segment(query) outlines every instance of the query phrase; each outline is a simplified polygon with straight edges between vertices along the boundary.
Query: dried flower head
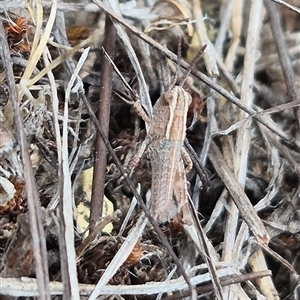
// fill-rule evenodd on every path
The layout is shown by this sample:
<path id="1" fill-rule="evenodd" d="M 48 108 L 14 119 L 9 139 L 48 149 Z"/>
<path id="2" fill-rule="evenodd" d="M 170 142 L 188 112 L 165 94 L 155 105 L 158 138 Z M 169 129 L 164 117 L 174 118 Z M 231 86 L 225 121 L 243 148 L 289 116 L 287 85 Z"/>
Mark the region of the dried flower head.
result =
<path id="1" fill-rule="evenodd" d="M 31 42 L 29 41 L 30 31 L 30 25 L 32 25 L 32 21 L 27 18 L 22 17 L 18 17 L 13 20 L 9 18 L 7 22 L 4 23 L 5 32 L 7 37 L 8 43 L 12 51 L 16 53 L 20 53 L 24 55 L 28 55 L 30 53 L 31 47 Z"/>

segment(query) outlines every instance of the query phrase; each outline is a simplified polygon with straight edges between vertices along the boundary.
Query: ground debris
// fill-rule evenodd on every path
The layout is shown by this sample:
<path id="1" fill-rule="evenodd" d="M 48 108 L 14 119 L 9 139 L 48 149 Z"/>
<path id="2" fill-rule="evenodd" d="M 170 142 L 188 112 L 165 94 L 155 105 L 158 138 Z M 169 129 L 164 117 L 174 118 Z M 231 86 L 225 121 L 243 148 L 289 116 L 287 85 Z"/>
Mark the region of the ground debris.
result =
<path id="1" fill-rule="evenodd" d="M 68 295 L 67 284 L 77 291 L 75 299 L 97 299 L 93 292 L 102 287 L 108 294 L 99 294 L 100 299 L 184 299 L 194 293 L 182 275 L 186 275 L 198 294 L 198 299 L 211 299 L 219 293 L 216 284 L 220 283 L 220 299 L 298 299 L 300 266 L 300 207 L 299 192 L 300 164 L 299 51 L 299 14 L 275 3 L 263 5 L 249 1 L 242 6 L 233 1 L 155 1 L 150 8 L 144 1 L 120 3 L 125 21 L 119 19 L 116 6 L 110 8 L 105 16 L 101 1 L 64 1 L 58 2 L 58 9 L 46 0 L 41 7 L 38 1 L 12 3 L 5 1 L 0 5 L 0 15 L 8 53 L 0 50 L 0 299 L 15 299 L 38 296 L 38 285 L 46 278 L 35 278 L 39 267 L 34 264 L 37 253 L 32 217 L 36 209 L 30 197 L 26 168 L 31 168 L 40 211 L 37 223 L 45 235 L 45 251 L 52 295 L 44 299 L 62 299 L 62 294 Z M 157 228 L 148 221 L 139 236 L 132 236 L 137 224 L 144 217 L 136 190 L 148 208 L 151 197 L 151 153 L 146 150 L 133 171 L 130 164 L 147 136 L 153 107 L 158 98 L 186 74 L 184 61 L 191 62 L 204 40 L 206 45 L 204 55 L 191 72 L 183 87 L 191 96 L 191 103 L 186 116 L 186 145 L 195 167 L 183 177 L 205 235 L 204 244 L 200 242 L 199 228 L 184 224 L 180 213 Z M 108 99 L 108 113 L 101 121 L 107 124 L 106 136 L 111 147 L 100 153 L 106 158 L 104 165 L 98 164 L 96 157 L 102 140 L 93 113 L 99 118 L 99 105 Z M 16 96 L 31 164 L 25 164 L 22 156 L 24 145 L 20 143 L 21 132 L 16 122 L 18 115 L 13 100 Z M 107 37 L 110 27 L 116 28 L 116 42 L 111 49 Z M 134 242 L 128 244 L 129 254 L 114 261 L 129 238 Z M 176 181 L 172 190 L 175 207 L 181 194 L 175 189 Z M 103 192 L 103 200 L 94 198 L 97 188 Z M 69 216 L 62 214 L 65 203 L 70 204 Z M 107 276 L 109 266 L 116 263 L 119 267 Z M 23 284 L 9 286 L 8 280 L 21 280 Z M 7 70 L 7 59 L 11 59 L 12 75 Z M 1 279 L 8 284 L 1 295 Z M 114 65 L 109 62 L 104 50 L 111 54 Z M 100 216 L 95 222 L 93 213 L 98 208 Z M 170 120 L 176 112 L 171 112 L 165 119 Z M 128 185 L 125 178 L 131 178 L 132 186 Z M 272 11 L 278 11 L 279 23 Z M 171 131 L 168 120 L 166 132 Z M 139 116 L 147 116 L 145 122 Z M 166 237 L 163 241 L 159 231 Z"/>

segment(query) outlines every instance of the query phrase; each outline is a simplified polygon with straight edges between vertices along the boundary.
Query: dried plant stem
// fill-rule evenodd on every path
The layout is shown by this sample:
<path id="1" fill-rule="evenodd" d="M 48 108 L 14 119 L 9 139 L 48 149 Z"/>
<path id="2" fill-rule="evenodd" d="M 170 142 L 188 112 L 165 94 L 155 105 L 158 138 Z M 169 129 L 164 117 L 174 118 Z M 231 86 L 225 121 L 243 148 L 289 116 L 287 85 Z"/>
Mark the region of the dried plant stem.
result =
<path id="1" fill-rule="evenodd" d="M 202 256 L 208 268 L 211 278 L 213 286 L 214 294 L 216 298 L 221 300 L 224 299 L 224 295 L 222 287 L 220 283 L 220 279 L 217 275 L 215 263 L 218 259 L 215 250 L 206 236 L 200 223 L 198 219 L 196 210 L 190 198 L 190 207 L 193 216 L 194 222 L 193 226 L 183 225 L 185 231 L 197 247 L 199 252 Z"/>
<path id="2" fill-rule="evenodd" d="M 234 64 L 237 58 L 237 51 L 240 44 L 241 35 L 243 26 L 243 9 L 244 1 L 242 0 L 235 0 L 235 1 L 232 12 L 231 27 L 233 36 L 233 40 L 230 47 L 225 60 L 225 64 L 228 71 L 228 72 L 232 72 Z"/>
<path id="3" fill-rule="evenodd" d="M 102 215 L 102 211 L 104 194 L 105 179 L 107 160 L 107 149 L 98 132 L 95 145 L 95 156 L 94 167 L 91 202 L 90 223 L 90 230 L 93 231 L 96 227 Z M 105 135 L 108 139 L 110 115 L 111 100 L 112 82 L 112 73 L 113 69 L 110 63 L 103 54 L 101 72 L 101 85 L 99 107 L 97 117 Z M 110 57 L 113 59 L 114 55 L 116 30 L 111 20 L 107 15 L 105 25 L 105 36 L 103 46 Z"/>
<path id="4" fill-rule="evenodd" d="M 43 22 L 43 7 L 41 1 L 35 1 L 35 4 L 27 2 L 27 8 L 35 25 L 35 33 L 34 38 L 32 43 L 30 59 L 32 59 L 33 55 L 37 48 L 41 37 L 42 26 Z M 23 75 L 24 78 L 27 78 L 26 73 L 26 69 Z M 30 5 L 33 4 L 34 8 Z M 28 73 L 28 69 L 27 67 L 27 71 Z M 36 58 L 38 58 L 37 55 Z"/>
<path id="5" fill-rule="evenodd" d="M 241 215 L 258 241 L 258 242 L 263 244 L 267 244 L 269 240 L 268 234 L 261 220 L 258 216 L 251 203 L 240 184 L 237 181 L 234 176 L 232 171 L 226 162 L 217 145 L 212 140 L 210 150 L 209 157 L 214 167 L 221 178 L 232 197 L 235 203 L 238 208 Z"/>
<path id="6" fill-rule="evenodd" d="M 62 11 L 58 11 L 56 15 L 55 22 L 54 24 L 52 33 L 55 39 L 59 44 L 61 46 L 66 46 L 66 51 L 64 52 L 62 48 L 58 47 L 57 48 L 58 54 L 63 55 L 68 51 L 72 50 L 69 43 L 67 36 L 66 30 L 65 17 L 63 12 Z M 71 55 L 73 54 L 69 53 L 68 57 L 64 57 L 61 61 L 63 64 L 68 76 L 71 77 L 71 76 L 74 72 L 75 67 L 75 63 Z M 78 47 L 77 50 L 79 49 Z"/>
<path id="7" fill-rule="evenodd" d="M 64 63 L 67 58 L 78 51 L 80 49 L 81 49 L 89 44 L 93 41 L 93 37 L 97 34 L 99 34 L 99 30 L 95 30 L 95 32 L 90 37 L 85 40 L 81 41 L 80 43 L 69 50 L 66 51 L 55 59 L 46 67 L 39 72 L 35 77 L 28 79 L 28 82 L 26 79 L 26 85 L 28 88 L 35 84 L 35 83 L 46 75 L 49 70 L 53 70 L 56 67 L 62 63 Z"/>
<path id="8" fill-rule="evenodd" d="M 280 299 L 276 290 L 273 283 L 272 279 L 269 277 L 266 277 L 262 278 L 258 278 L 256 279 L 256 283 L 259 288 L 264 296 L 269 300 L 275 299 L 278 300 Z M 268 268 L 263 253 L 261 249 L 259 249 L 253 254 L 251 256 L 249 260 L 249 265 L 253 272 L 267 270 Z"/>
<path id="9" fill-rule="evenodd" d="M 224 238 L 222 256 L 222 261 L 227 262 L 231 262 L 234 258 L 234 254 L 233 254 L 236 249 L 234 246 L 236 239 L 236 235 L 237 227 L 239 216 L 239 211 L 233 200 L 229 198 L 228 205 L 229 206 L 227 215 L 227 219 L 224 232 Z M 235 285 L 233 286 L 228 286 L 225 290 L 224 294 L 226 294 L 226 299 L 230 300 L 231 299 L 236 299 L 236 296 L 238 287 Z"/>
<path id="10" fill-rule="evenodd" d="M 271 276 L 271 272 L 267 270 L 264 271 L 256 272 L 248 274 L 235 276 L 231 278 L 221 280 L 221 285 L 222 287 L 229 286 L 235 284 L 241 283 L 246 281 L 251 280 L 258 278 L 264 278 L 269 273 Z M 213 284 L 208 284 L 197 288 L 197 294 L 202 295 L 209 292 L 213 290 Z M 163 298 L 163 300 L 169 300 L 182 299 L 182 297 L 190 296 L 188 292 L 183 292 L 179 295 L 176 295 Z"/>
<path id="11" fill-rule="evenodd" d="M 253 92 L 254 78 L 256 57 L 256 53 L 258 48 L 259 34 L 261 32 L 263 3 L 262 1 L 253 0 L 251 3 L 251 7 L 248 26 L 244 61 L 243 80 L 241 90 L 241 102 L 247 107 L 252 108 L 254 95 Z M 238 131 L 236 146 L 236 150 L 234 162 L 234 171 L 238 181 L 244 188 L 246 180 L 248 165 L 248 161 L 251 138 L 251 119 L 247 122 L 244 122 Z M 228 243 L 226 243 L 227 247 L 223 250 L 227 253 L 234 253 L 232 250 L 237 248 L 231 235 L 230 232 L 236 232 L 238 223 L 238 210 L 234 205 L 230 214 L 229 215 L 229 220 L 228 224 L 234 225 L 227 231 L 231 237 L 227 239 Z M 270 278 L 265 278 L 258 282 L 257 283 L 259 288 L 268 299 L 277 299 L 278 297 L 277 293 L 272 281 Z M 255 254 L 250 257 L 249 262 L 252 266 L 254 271 L 258 271 L 267 269 L 264 256 L 261 250 L 258 250 Z M 248 234 L 248 229 L 243 225 L 240 230 L 239 235 L 246 238 Z M 240 121 L 248 115 L 243 111 L 240 111 L 239 116 Z M 238 241 L 240 246 L 241 241 Z"/>
<path id="12" fill-rule="evenodd" d="M 225 1 L 224 3 L 226 6 L 224 10 L 219 29 L 217 37 L 215 43 L 215 49 L 218 54 L 222 57 L 222 54 L 223 44 L 226 38 L 226 33 L 228 30 L 229 25 L 232 14 L 233 6 L 236 0 L 227 0 L 229 1 Z"/>
<path id="13" fill-rule="evenodd" d="M 196 28 L 199 40 L 201 41 L 201 45 L 204 46 L 204 45 L 208 45 L 208 50 L 212 47 L 212 45 L 208 37 L 206 27 L 204 23 L 204 18 L 202 13 L 201 2 L 200 0 L 193 0 L 193 10 L 194 16 L 196 20 Z M 219 73 L 216 61 L 214 54 L 214 51 L 206 51 L 203 56 L 204 61 L 206 68 L 208 72 L 211 77 L 215 77 L 219 76 Z"/>
<path id="14" fill-rule="evenodd" d="M 11 99 L 13 105 L 15 126 L 17 131 L 18 140 L 21 150 L 21 154 L 25 181 L 26 193 L 29 211 L 30 227 L 32 238 L 36 275 L 38 281 L 39 299 L 50 300 L 47 258 L 45 235 L 41 215 L 41 210 L 39 201 L 39 197 L 30 158 L 22 119 L 20 113 L 17 91 L 12 67 L 13 65 L 10 55 L 10 50 L 7 41 L 2 21 L 0 19 L 0 52 L 4 65 L 8 88 L 9 86 Z"/>
<path id="15" fill-rule="evenodd" d="M 289 56 L 288 48 L 286 44 L 284 35 L 280 21 L 279 14 L 277 10 L 276 5 L 269 0 L 265 0 L 264 2 L 267 9 L 274 41 L 277 49 L 278 55 L 282 70 L 287 90 L 291 98 L 291 101 L 300 101 L 300 97 L 297 86 L 296 87 L 296 82 L 291 62 Z M 300 128 L 300 109 L 298 106 L 294 111 L 295 116 L 298 123 L 298 128 Z"/>
<path id="16" fill-rule="evenodd" d="M 252 1 L 250 16 L 249 21 L 244 62 L 243 77 L 241 92 L 241 101 L 247 108 L 252 108 L 254 95 L 253 94 L 254 77 L 256 54 L 258 47 L 258 41 L 262 20 L 262 7 L 263 9 L 262 1 Z M 239 128 L 238 133 L 234 169 L 240 184 L 244 187 L 247 173 L 249 148 L 251 137 L 251 120 L 247 121 Z M 239 116 L 239 120 L 243 119 L 248 116 L 244 111 L 240 111 Z"/>
<path id="17" fill-rule="evenodd" d="M 53 4 L 51 5 L 51 9 L 47 24 L 46 25 L 44 32 L 43 30 L 42 38 L 40 37 L 41 33 L 41 28 L 44 20 L 43 19 L 43 11 L 41 5 L 41 1 L 36 1 L 37 3 L 37 8 L 41 8 L 37 10 L 37 19 L 38 29 L 36 32 L 34 40 L 34 48 L 31 53 L 28 64 L 26 68 L 22 77 L 22 81 L 23 80 L 29 79 L 41 56 L 48 41 L 55 20 L 57 9 L 57 0 L 53 0 Z"/>
<path id="18" fill-rule="evenodd" d="M 175 291 L 173 290 L 181 291 L 180 295 L 169 296 L 169 297 L 163 299 L 181 299 L 190 295 L 189 291 L 186 291 L 186 286 L 182 278 L 175 279 L 165 282 L 156 282 L 139 285 L 135 285 L 135 287 L 122 285 L 115 286 L 111 285 L 105 285 L 100 294 L 107 295 L 116 295 L 120 294 L 125 295 L 152 295 L 156 293 L 165 293 Z M 30 278 L 24 278 L 20 279 L 14 278 L 0 278 L 2 285 L 2 291 L 5 295 L 18 296 L 38 296 L 37 284 L 36 279 Z M 225 268 L 225 272 L 221 270 L 217 271 L 219 277 L 224 277 L 221 281 L 221 285 L 223 286 L 240 283 L 258 278 L 272 275 L 271 271 L 265 271 L 241 275 L 229 272 Z M 51 295 L 61 295 L 63 290 L 63 283 L 59 282 L 50 282 Z M 80 293 L 83 297 L 89 295 L 94 289 L 96 285 L 86 284 L 79 284 Z M 200 284 L 209 280 L 209 274 L 203 274 L 192 278 L 194 284 Z M 201 294 L 209 292 L 213 290 L 212 284 L 208 284 L 197 288 L 197 293 Z"/>

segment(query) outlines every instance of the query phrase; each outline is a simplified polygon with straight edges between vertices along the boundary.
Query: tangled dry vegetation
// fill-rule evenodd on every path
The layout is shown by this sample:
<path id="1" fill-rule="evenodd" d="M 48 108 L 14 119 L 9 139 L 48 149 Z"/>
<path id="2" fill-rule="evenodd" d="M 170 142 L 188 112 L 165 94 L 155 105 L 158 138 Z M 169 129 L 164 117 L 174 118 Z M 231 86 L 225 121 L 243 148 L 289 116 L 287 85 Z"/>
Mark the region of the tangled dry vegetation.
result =
<path id="1" fill-rule="evenodd" d="M 0 8 L 0 243 L 0 299 L 13 299 L 133 299 L 299 299 L 300 245 L 299 135 L 300 117 L 299 99 L 300 54 L 299 50 L 300 24 L 299 9 L 276 4 L 270 0 L 258 1 L 229 0 L 225 1 L 174 0 L 125 2 L 94 0 L 90 2 L 44 1 L 23 1 L 2 1 Z M 202 45 L 207 45 L 203 56 L 194 68 L 184 87 L 193 97 L 187 116 L 185 146 L 193 161 L 194 168 L 187 175 L 187 186 L 200 223 L 184 224 L 179 215 L 160 225 L 151 217 L 150 222 L 141 208 L 149 197 L 151 188 L 151 165 L 147 152 L 129 176 L 124 173 L 147 133 L 148 127 L 138 114 L 137 101 L 142 104 L 144 113 L 151 117 L 152 107 L 160 95 L 167 90 L 175 76 L 176 65 L 181 64 L 180 77 Z M 181 61 L 176 55 L 181 39 Z"/>

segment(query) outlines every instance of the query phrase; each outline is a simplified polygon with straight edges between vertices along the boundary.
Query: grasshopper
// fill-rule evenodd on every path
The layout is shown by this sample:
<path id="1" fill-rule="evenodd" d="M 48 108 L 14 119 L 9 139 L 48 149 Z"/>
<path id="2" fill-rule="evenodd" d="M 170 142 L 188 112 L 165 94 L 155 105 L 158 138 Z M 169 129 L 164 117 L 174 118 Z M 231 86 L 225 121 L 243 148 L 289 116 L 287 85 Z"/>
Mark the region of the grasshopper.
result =
<path id="1" fill-rule="evenodd" d="M 138 151 L 135 155 L 129 167 L 131 170 L 138 163 L 146 149 L 148 149 L 152 167 L 152 180 L 150 210 L 154 218 L 160 223 L 168 221 L 179 213 L 184 223 L 189 224 L 191 221 L 189 217 L 188 202 L 188 193 L 186 181 L 186 172 L 190 171 L 192 167 L 192 161 L 183 146 L 186 135 L 186 124 L 188 108 L 191 103 L 192 99 L 191 95 L 184 90 L 182 86 L 174 86 L 164 93 L 163 93 L 157 101 L 153 108 L 153 116 L 149 128 L 149 132 Z M 185 170 L 183 158 L 187 165 Z"/>
<path id="2" fill-rule="evenodd" d="M 191 95 L 183 89 L 183 84 L 194 66 L 204 52 L 206 45 L 204 45 L 197 54 L 191 63 L 189 68 L 179 85 L 172 84 L 169 90 L 162 94 L 153 107 L 153 115 L 150 124 L 148 134 L 130 164 L 129 169 L 133 169 L 138 163 L 146 149 L 148 150 L 151 162 L 152 170 L 152 180 L 150 206 L 150 211 L 153 217 L 160 223 L 164 223 L 179 214 L 184 224 L 190 225 L 192 222 L 192 217 L 189 206 L 189 197 L 187 185 L 186 175 L 192 168 L 192 162 L 188 154 L 183 147 L 186 136 L 186 125 L 188 108 L 192 101 Z M 185 169 L 184 162 L 187 164 Z"/>

